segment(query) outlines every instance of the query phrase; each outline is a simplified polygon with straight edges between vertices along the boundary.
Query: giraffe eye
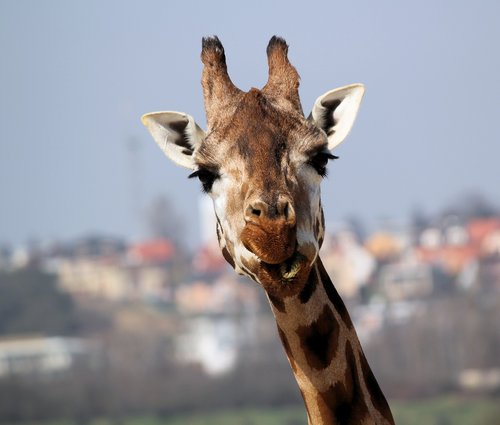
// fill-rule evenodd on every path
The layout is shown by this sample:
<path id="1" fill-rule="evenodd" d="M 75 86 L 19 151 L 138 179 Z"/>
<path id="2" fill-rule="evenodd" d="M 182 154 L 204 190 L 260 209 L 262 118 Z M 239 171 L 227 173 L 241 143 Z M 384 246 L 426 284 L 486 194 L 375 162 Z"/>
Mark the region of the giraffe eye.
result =
<path id="1" fill-rule="evenodd" d="M 201 181 L 202 187 L 203 192 L 208 193 L 211 191 L 214 181 L 219 177 L 218 173 L 209 170 L 205 168 L 201 168 L 189 175 L 188 178 L 192 178 L 196 177 Z"/>
<path id="2" fill-rule="evenodd" d="M 312 156 L 307 163 L 315 169 L 318 174 L 322 177 L 326 177 L 327 173 L 327 169 L 326 167 L 330 159 L 333 160 L 339 158 L 329 152 L 324 151 L 320 151 Z"/>

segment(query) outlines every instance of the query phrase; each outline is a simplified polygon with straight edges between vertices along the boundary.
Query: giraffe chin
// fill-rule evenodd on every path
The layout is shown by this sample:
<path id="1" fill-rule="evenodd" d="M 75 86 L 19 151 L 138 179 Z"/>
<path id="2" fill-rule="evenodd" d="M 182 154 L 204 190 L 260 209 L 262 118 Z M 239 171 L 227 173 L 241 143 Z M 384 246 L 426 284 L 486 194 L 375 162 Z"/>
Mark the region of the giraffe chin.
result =
<path id="1" fill-rule="evenodd" d="M 296 295 L 302 288 L 303 284 L 307 281 L 311 268 L 310 261 L 304 255 L 296 250 L 293 255 L 283 262 L 279 264 L 270 264 L 261 260 L 259 270 L 257 275 L 260 282 L 264 288 L 269 294 L 282 297 L 287 297 Z"/>

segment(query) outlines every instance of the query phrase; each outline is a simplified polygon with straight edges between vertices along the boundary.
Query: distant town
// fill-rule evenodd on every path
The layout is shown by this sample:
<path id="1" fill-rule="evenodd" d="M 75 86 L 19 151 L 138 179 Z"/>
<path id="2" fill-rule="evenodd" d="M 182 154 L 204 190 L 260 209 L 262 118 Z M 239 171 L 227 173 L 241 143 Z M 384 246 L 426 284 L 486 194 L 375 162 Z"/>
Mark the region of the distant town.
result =
<path id="1" fill-rule="evenodd" d="M 158 362 L 197 370 L 209 379 L 227 376 L 240 367 L 242 360 L 255 354 L 258 358 L 275 337 L 272 319 L 264 296 L 257 284 L 237 275 L 225 262 L 214 238 L 206 238 L 194 254 L 188 253 L 166 235 L 135 242 L 99 235 L 20 249 L 0 248 L 0 291 L 4 291 L 13 275 L 22 284 L 19 273 L 35 270 L 39 275 L 33 287 L 42 286 L 39 276 L 52 276 L 57 291 L 65 295 L 79 311 L 74 328 L 39 328 L 35 325 L 19 325 L 19 318 L 12 328 L 0 327 L 0 394 L 2 380 L 18 376 L 60 376 L 85 363 L 90 370 L 103 370 L 110 362 L 123 361 L 123 341 L 146 340 L 155 346 L 161 340 L 163 344 Z M 476 208 L 471 211 L 447 211 L 432 219 L 416 214 L 406 227 L 387 226 L 368 233 L 357 220 L 331 226 L 320 253 L 323 262 L 350 311 L 358 333 L 374 366 L 390 394 L 404 390 L 410 395 L 425 393 L 430 379 L 433 390 L 451 388 L 462 391 L 496 391 L 500 390 L 499 337 L 497 326 L 490 323 L 498 318 L 500 302 L 500 215 L 496 210 Z M 5 298 L 0 304 L 0 319 L 7 324 L 13 315 Z M 406 385 L 404 373 L 392 374 L 393 364 L 416 375 Z M 383 354 L 387 346 L 394 347 L 394 359 Z M 31 303 L 36 304 L 37 291 L 26 293 Z M 487 340 L 484 350 L 476 348 Z M 143 361 L 144 354 L 135 354 Z"/>

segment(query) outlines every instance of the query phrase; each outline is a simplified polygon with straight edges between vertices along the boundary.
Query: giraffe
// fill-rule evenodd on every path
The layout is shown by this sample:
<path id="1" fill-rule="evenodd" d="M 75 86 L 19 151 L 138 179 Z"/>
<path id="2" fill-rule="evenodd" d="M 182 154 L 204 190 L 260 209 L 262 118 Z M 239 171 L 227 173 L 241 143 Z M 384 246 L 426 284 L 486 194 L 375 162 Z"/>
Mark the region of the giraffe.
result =
<path id="1" fill-rule="evenodd" d="M 364 85 L 354 84 L 329 91 L 317 99 L 308 118 L 304 117 L 298 91 L 299 75 L 288 59 L 288 46 L 284 39 L 273 35 L 267 47 L 269 74 L 268 81 L 262 89 L 251 88 L 247 93 L 234 86 L 228 74 L 224 50 L 219 39 L 215 36 L 202 39 L 202 84 L 208 131 L 202 130 L 190 115 L 173 111 L 146 113 L 141 120 L 165 154 L 174 162 L 193 171 L 188 177 L 200 179 L 202 190 L 212 198 L 216 217 L 216 230 L 222 254 L 237 273 L 246 275 L 261 285 L 265 291 L 275 318 L 279 335 L 306 407 L 309 425 L 330 424 L 394 424 L 391 411 L 366 359 L 346 308 L 325 270 L 318 254 L 324 238 L 324 218 L 320 197 L 320 183 L 327 173 L 327 162 L 338 158 L 330 152 L 349 134 L 364 93 Z"/>

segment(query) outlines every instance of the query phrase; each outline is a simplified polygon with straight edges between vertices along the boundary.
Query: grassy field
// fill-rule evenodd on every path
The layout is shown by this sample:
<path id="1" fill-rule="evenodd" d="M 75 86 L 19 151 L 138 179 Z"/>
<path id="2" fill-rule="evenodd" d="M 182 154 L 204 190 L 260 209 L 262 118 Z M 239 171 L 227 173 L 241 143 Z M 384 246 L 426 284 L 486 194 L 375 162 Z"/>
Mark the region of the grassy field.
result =
<path id="1" fill-rule="evenodd" d="M 500 399 L 485 400 L 465 399 L 457 397 L 446 397 L 427 401 L 393 402 L 391 404 L 397 425 L 500 425 Z M 280 409 L 246 409 L 216 413 L 195 414 L 169 418 L 145 418 L 127 421 L 122 425 L 300 425 L 306 424 L 304 409 L 300 406 Z M 109 425 L 106 421 L 92 425 Z"/>
<path id="2" fill-rule="evenodd" d="M 465 399 L 457 397 L 446 397 L 427 401 L 397 402 L 391 403 L 396 422 L 399 425 L 500 425 L 500 399 L 492 400 L 483 400 Z M 177 417 L 166 420 L 145 420 L 139 423 L 132 421 L 125 425 L 300 425 L 307 424 L 303 407 L 298 406 L 282 409 L 248 409 L 208 414 Z"/>
<path id="3" fill-rule="evenodd" d="M 398 425 L 500 425 L 500 399 L 475 399 L 456 397 L 443 397 L 427 401 L 391 402 L 391 406 Z M 93 420 L 90 425 L 228 425 L 306 425 L 305 409 L 300 406 L 292 407 L 276 409 L 249 409 L 231 410 L 220 412 L 186 415 L 166 418 L 150 417 L 133 418 L 122 420 Z M 50 423 L 39 423 L 35 425 L 75 425 L 70 422 L 62 421 Z"/>
<path id="4" fill-rule="evenodd" d="M 398 425 L 419 425 L 423 424 L 432 425 L 500 425 L 500 398 L 492 399 L 469 399 L 457 397 L 448 397 L 424 401 L 403 402 L 395 403 L 393 408 L 395 417 Z"/>

